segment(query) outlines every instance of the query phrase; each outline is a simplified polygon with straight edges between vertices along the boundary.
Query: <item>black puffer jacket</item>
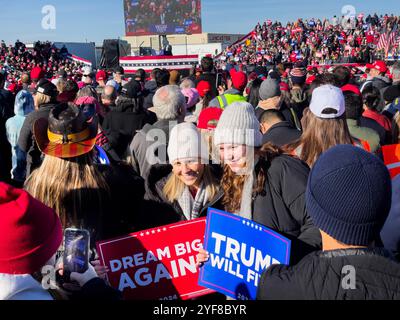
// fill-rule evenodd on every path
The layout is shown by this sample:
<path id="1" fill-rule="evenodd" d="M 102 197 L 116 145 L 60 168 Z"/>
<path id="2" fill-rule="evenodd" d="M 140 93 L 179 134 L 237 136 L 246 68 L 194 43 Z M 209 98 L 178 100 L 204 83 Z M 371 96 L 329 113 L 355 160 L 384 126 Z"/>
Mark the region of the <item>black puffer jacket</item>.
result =
<path id="1" fill-rule="evenodd" d="M 384 249 L 376 248 L 374 249 L 350 249 L 311 253 L 295 266 L 273 265 L 263 273 L 259 285 L 257 299 L 262 300 L 388 300 L 400 299 L 400 265 Z M 355 273 L 355 283 L 356 289 L 351 289 L 350 277 Z M 349 272 L 346 266 L 354 267 L 353 271 Z"/>
<path id="2" fill-rule="evenodd" d="M 168 179 L 172 173 L 172 166 L 168 165 L 155 165 L 151 167 L 146 184 L 146 190 L 143 213 L 143 216 L 137 218 L 140 221 L 135 221 L 135 225 L 142 229 L 146 229 L 187 220 L 180 206 L 176 201 L 172 203 L 167 200 L 163 193 L 163 189 Z M 205 217 L 207 214 L 208 208 L 214 208 L 223 210 L 222 200 L 223 196 L 222 190 L 220 190 L 215 197 L 202 208 L 200 213 L 200 217 Z M 223 171 L 217 166 L 212 166 L 212 171 L 219 181 Z"/>
<path id="3" fill-rule="evenodd" d="M 150 117 L 143 109 L 143 99 L 131 99 L 123 97 L 119 97 L 116 106 L 105 116 L 102 127 L 107 137 L 112 148 L 116 151 L 119 158 L 123 158 L 132 140 L 138 131 L 142 129 L 147 123 L 153 124 L 156 119 Z"/>
<path id="4" fill-rule="evenodd" d="M 51 111 L 57 104 L 52 103 L 46 104 L 40 106 L 38 110 L 31 113 L 26 117 L 23 126 L 22 126 L 18 142 L 19 147 L 23 152 L 27 153 L 27 170 L 26 177 L 29 177 L 30 174 L 41 165 L 42 161 L 42 154 L 37 145 L 33 137 L 33 126 L 36 120 L 43 118 L 49 119 L 48 118 Z"/>
<path id="5" fill-rule="evenodd" d="M 254 199 L 253 204 L 253 220 L 278 232 L 292 240 L 291 249 L 291 264 L 295 263 L 312 251 L 321 249 L 321 236 L 319 230 L 313 224 L 306 210 L 305 197 L 305 193 L 309 172 L 308 166 L 300 160 L 287 155 L 281 155 L 272 160 L 269 168 L 267 168 L 267 174 L 265 186 L 265 193 L 257 195 Z M 256 173 L 258 169 L 256 165 Z"/>
<path id="6" fill-rule="evenodd" d="M 156 81 L 150 81 L 146 83 L 144 87 L 145 88 L 144 95 L 145 96 L 144 101 L 144 109 L 146 110 L 152 107 L 153 107 L 153 98 L 158 88 Z"/>

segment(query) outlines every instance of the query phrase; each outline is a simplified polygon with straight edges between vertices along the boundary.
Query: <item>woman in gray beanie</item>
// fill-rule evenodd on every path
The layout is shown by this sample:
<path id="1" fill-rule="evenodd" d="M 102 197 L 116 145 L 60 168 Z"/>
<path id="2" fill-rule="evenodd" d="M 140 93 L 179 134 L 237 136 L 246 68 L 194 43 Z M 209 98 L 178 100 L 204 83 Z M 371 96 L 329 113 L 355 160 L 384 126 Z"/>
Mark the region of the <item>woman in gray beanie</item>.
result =
<path id="1" fill-rule="evenodd" d="M 293 263 L 308 253 L 321 247 L 321 239 L 318 230 L 314 227 L 310 218 L 307 214 L 305 204 L 305 193 L 309 171 L 308 166 L 302 161 L 288 155 L 283 154 L 282 150 L 270 144 L 262 146 L 262 136 L 260 130 L 260 125 L 256 118 L 253 108 L 249 103 L 232 103 L 223 113 L 214 134 L 214 142 L 220 152 L 221 159 L 224 164 L 224 172 L 221 184 L 224 194 L 223 203 L 225 210 L 264 225 L 283 234 L 292 240 L 292 253 L 291 262 Z M 202 257 L 198 256 L 200 263 Z"/>
<path id="2" fill-rule="evenodd" d="M 208 207 L 221 208 L 221 203 L 223 194 L 218 181 L 222 174 L 221 170 L 209 164 L 209 158 L 207 146 L 200 133 L 194 124 L 190 123 L 180 123 L 171 130 L 168 147 L 168 154 L 170 165 L 154 165 L 150 171 L 145 199 L 149 210 L 145 210 L 147 218 L 141 221 L 148 221 L 140 228 L 149 228 L 176 222 L 195 219 L 206 215 Z M 149 212 L 157 213 L 155 217 L 150 217 Z"/>

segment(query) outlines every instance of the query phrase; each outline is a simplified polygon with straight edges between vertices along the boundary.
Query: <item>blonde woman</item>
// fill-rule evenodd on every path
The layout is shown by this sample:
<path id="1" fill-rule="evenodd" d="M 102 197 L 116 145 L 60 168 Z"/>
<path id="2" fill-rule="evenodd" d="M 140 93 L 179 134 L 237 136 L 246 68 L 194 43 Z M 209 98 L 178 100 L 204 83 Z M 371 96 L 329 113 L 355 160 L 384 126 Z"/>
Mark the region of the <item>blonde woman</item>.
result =
<path id="1" fill-rule="evenodd" d="M 43 163 L 26 181 L 25 188 L 30 194 L 54 210 L 59 215 L 63 228 L 71 227 L 88 229 L 91 233 L 92 245 L 96 241 L 122 235 L 133 230 L 130 220 L 140 209 L 144 192 L 142 180 L 131 170 L 124 166 L 113 167 L 96 164 L 95 142 L 97 131 L 97 119 L 88 123 L 86 118 L 80 109 L 70 102 L 69 104 L 61 104 L 53 109 L 48 119 L 39 119 L 34 124 L 34 133 L 37 144 L 45 156 Z"/>
<path id="2" fill-rule="evenodd" d="M 209 166 L 209 158 L 206 144 L 194 124 L 190 123 L 181 123 L 173 128 L 170 135 L 168 150 L 169 161 L 171 165 L 156 165 L 151 168 L 149 178 L 147 182 L 146 201 L 146 216 L 141 221 L 142 226 L 148 228 L 175 222 L 190 220 L 205 216 L 209 207 L 222 208 L 221 203 L 223 194 L 219 187 L 219 177 L 222 172 L 218 172 L 219 167 Z"/>

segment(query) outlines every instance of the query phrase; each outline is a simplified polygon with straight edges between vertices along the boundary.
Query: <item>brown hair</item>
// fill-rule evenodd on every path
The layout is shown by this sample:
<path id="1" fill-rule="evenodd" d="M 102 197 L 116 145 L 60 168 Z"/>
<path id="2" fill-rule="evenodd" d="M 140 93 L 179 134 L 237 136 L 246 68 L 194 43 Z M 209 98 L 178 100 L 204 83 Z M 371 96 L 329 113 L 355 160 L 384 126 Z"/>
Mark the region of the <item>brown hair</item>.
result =
<path id="1" fill-rule="evenodd" d="M 242 197 L 242 190 L 247 176 L 235 174 L 228 165 L 224 165 L 224 172 L 221 183 L 222 188 L 224 192 L 223 205 L 225 206 L 225 210 L 234 213 L 240 210 Z M 267 177 L 267 172 L 273 159 L 285 153 L 282 149 L 269 143 L 267 143 L 260 148 L 255 150 L 256 154 L 260 158 L 254 169 L 256 173 L 255 184 L 253 190 L 253 195 L 265 194 L 265 184 Z"/>
<path id="2" fill-rule="evenodd" d="M 322 153 L 334 146 L 341 144 L 353 144 L 353 140 L 349 131 L 345 116 L 334 119 L 324 119 L 316 117 L 312 112 L 307 112 L 306 117 L 307 117 L 305 129 L 299 141 L 293 143 L 285 149 L 294 151 L 297 147 L 301 147 L 301 152 L 297 155 L 311 167 L 316 161 Z"/>

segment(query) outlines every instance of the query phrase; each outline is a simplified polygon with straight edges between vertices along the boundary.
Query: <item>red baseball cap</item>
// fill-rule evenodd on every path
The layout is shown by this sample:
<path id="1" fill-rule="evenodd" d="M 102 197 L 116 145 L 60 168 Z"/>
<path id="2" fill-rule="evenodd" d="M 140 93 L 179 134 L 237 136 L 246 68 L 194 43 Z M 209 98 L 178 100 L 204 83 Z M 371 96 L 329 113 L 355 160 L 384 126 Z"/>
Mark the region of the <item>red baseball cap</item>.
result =
<path id="1" fill-rule="evenodd" d="M 96 75 L 96 81 L 105 81 L 107 79 L 107 75 L 105 71 L 103 70 L 99 70 Z"/>
<path id="2" fill-rule="evenodd" d="M 234 69 L 230 69 L 230 74 L 234 88 L 235 88 L 240 91 L 243 91 L 245 88 L 247 84 L 247 76 L 244 72 L 240 71 L 239 72 Z"/>
<path id="3" fill-rule="evenodd" d="M 342 92 L 349 92 L 349 91 L 354 93 L 360 96 L 362 96 L 360 89 L 355 85 L 349 84 L 347 84 L 341 88 Z"/>
<path id="4" fill-rule="evenodd" d="M 224 111 L 220 108 L 210 107 L 205 109 L 200 113 L 198 121 L 198 126 L 197 124 L 198 129 L 215 129 L 217 126 L 219 120 L 223 112 Z"/>
<path id="5" fill-rule="evenodd" d="M 386 73 L 387 69 L 388 70 L 387 66 L 385 62 L 380 60 L 376 60 L 372 65 L 367 64 L 367 68 L 374 69 L 375 69 L 382 73 Z"/>
<path id="6" fill-rule="evenodd" d="M 31 71 L 30 75 L 31 79 L 38 80 L 42 79 L 43 77 L 44 79 L 44 70 L 43 72 L 42 68 L 38 67 L 34 67 Z"/>
<path id="7" fill-rule="evenodd" d="M 211 84 L 210 86 L 209 82 L 203 80 L 199 82 L 196 88 L 199 93 L 199 95 L 203 98 L 206 94 L 206 93 L 211 91 Z"/>

